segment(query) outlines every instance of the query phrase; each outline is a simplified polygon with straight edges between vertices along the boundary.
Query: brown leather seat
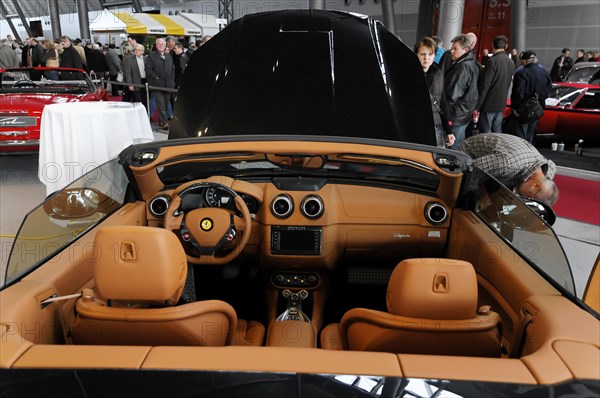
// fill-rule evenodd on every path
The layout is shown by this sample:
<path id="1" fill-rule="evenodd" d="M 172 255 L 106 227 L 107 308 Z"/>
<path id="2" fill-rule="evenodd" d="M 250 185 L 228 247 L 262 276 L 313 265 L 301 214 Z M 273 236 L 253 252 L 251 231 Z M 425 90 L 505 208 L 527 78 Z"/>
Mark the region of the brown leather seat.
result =
<path id="1" fill-rule="evenodd" d="M 186 255 L 179 241 L 173 233 L 164 229 L 148 227 L 128 226 L 124 227 L 107 227 L 99 230 L 96 235 L 94 245 L 95 288 L 101 300 L 95 297 L 91 289 L 85 289 L 83 295 L 76 303 L 77 314 L 73 331 L 73 341 L 77 344 L 127 345 L 201 345 L 205 346 L 242 345 L 262 345 L 265 332 L 264 326 L 258 322 L 238 320 L 234 309 L 226 302 L 214 300 L 196 302 L 175 306 L 181 296 L 187 275 L 187 264 Z"/>
<path id="2" fill-rule="evenodd" d="M 457 259 L 407 259 L 397 265 L 389 280 L 386 300 L 388 312 L 357 308 L 346 311 L 339 324 L 328 325 L 321 333 L 321 344 L 322 348 L 417 354 L 499 357 L 501 353 L 501 319 L 497 313 L 490 311 L 489 307 L 476 308 L 478 299 L 476 274 L 470 263 Z"/>

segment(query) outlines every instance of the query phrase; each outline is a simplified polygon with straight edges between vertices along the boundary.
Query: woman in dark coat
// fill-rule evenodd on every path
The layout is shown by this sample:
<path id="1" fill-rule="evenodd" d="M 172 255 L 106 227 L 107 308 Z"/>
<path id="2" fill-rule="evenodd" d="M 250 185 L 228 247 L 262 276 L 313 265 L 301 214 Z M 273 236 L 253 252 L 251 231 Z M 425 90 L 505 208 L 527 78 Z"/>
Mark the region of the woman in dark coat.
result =
<path id="1" fill-rule="evenodd" d="M 423 69 L 429 90 L 433 114 L 436 133 L 436 141 L 438 147 L 450 146 L 454 143 L 455 137 L 453 134 L 446 134 L 443 128 L 444 106 L 443 96 L 444 80 L 444 76 L 442 71 L 437 64 L 433 62 L 437 49 L 437 45 L 435 41 L 429 37 L 425 37 L 414 45 L 414 51 L 417 55 Z"/>

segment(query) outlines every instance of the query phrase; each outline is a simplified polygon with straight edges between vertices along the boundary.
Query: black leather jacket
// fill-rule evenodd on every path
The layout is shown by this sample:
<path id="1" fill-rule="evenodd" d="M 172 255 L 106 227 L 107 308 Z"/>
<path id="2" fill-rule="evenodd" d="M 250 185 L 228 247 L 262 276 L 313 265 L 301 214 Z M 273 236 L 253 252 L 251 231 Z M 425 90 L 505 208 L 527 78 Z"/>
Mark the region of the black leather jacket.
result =
<path id="1" fill-rule="evenodd" d="M 469 52 L 447 67 L 444 78 L 444 87 L 446 103 L 448 111 L 447 121 L 457 125 L 467 125 L 472 118 L 472 113 L 476 108 L 479 97 L 478 94 L 478 83 L 479 71 L 472 52 Z"/>

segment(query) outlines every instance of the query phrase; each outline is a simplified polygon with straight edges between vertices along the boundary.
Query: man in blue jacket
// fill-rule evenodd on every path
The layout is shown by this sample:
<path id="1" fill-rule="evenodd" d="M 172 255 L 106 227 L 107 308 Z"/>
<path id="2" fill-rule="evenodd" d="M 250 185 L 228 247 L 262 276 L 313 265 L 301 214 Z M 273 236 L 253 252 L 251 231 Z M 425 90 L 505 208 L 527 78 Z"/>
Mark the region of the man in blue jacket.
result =
<path id="1" fill-rule="evenodd" d="M 522 60 L 523 68 L 517 71 L 513 78 L 513 85 L 511 97 L 511 105 L 514 118 L 514 134 L 526 140 L 531 143 L 533 143 L 538 122 L 538 120 L 530 121 L 529 122 L 521 118 L 518 112 L 516 111 L 521 103 L 537 93 L 540 104 L 543 108 L 552 86 L 550 75 L 543 68 L 537 67 L 537 57 L 534 51 L 531 50 L 523 52 Z"/>

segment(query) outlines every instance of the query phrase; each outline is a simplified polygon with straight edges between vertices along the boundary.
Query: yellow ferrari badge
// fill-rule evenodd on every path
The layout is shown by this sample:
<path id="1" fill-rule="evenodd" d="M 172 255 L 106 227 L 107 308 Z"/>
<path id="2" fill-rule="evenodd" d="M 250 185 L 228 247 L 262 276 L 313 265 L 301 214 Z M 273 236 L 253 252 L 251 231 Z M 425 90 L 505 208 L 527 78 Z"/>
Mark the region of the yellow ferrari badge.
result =
<path id="1" fill-rule="evenodd" d="M 208 218 L 205 218 L 201 220 L 200 226 L 203 231 L 208 231 L 212 229 L 213 225 L 213 224 L 212 220 Z"/>

